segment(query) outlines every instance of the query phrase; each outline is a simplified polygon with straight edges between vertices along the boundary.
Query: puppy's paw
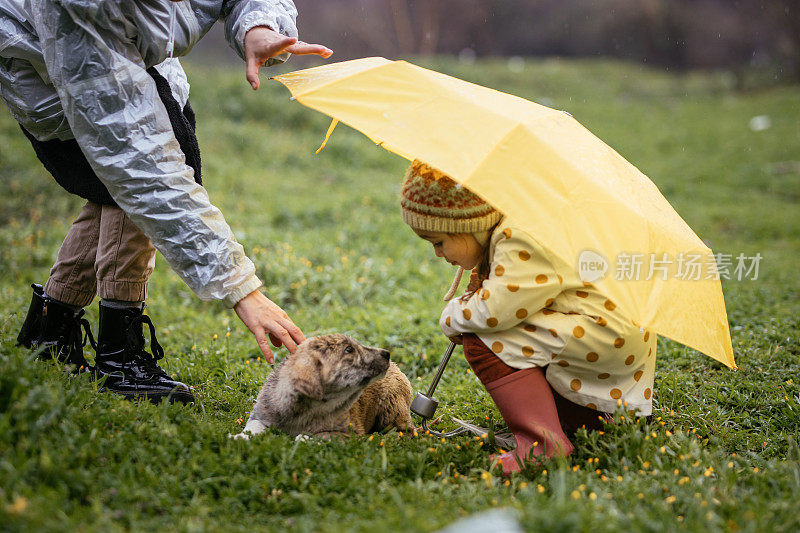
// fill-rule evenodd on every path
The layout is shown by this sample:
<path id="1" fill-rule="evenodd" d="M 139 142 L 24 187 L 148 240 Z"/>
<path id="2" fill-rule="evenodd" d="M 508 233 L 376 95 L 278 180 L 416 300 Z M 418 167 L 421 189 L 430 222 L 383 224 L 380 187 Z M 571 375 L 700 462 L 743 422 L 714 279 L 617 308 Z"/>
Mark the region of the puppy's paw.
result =
<path id="1" fill-rule="evenodd" d="M 228 434 L 228 438 L 234 439 L 237 440 L 249 440 L 251 436 L 249 432 L 245 433 L 246 432 L 243 432 L 235 435 L 231 434 Z"/>

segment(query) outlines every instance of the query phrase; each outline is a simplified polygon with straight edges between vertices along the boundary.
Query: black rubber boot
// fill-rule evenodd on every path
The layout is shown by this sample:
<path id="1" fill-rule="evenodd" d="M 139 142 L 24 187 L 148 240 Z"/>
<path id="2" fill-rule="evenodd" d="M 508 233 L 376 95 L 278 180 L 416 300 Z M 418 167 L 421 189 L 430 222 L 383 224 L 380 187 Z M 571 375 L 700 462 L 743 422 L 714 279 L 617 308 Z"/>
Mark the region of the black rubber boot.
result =
<path id="1" fill-rule="evenodd" d="M 88 340 L 94 348 L 95 344 L 88 321 L 82 317 L 85 312 L 82 308 L 76 311 L 71 307 L 46 296 L 41 285 L 32 283 L 33 294 L 27 315 L 17 339 L 17 343 L 30 349 L 39 350 L 38 358 L 44 360 L 56 359 L 61 362 L 74 365 L 76 372 L 90 371 L 91 367 L 84 356 L 83 348 Z M 83 336 L 82 328 L 86 332 Z"/>
<path id="2" fill-rule="evenodd" d="M 103 385 L 104 389 L 121 395 L 129 399 L 146 398 L 156 403 L 164 399 L 189 403 L 194 402 L 194 397 L 188 387 L 183 383 L 173 380 L 156 362 L 164 356 L 163 349 L 158 342 L 153 324 L 149 316 L 143 314 L 143 309 L 130 308 L 118 309 L 100 304 L 100 325 L 95 366 L 98 378 L 105 378 Z M 150 332 L 152 354 L 145 349 L 145 339 L 143 333 L 143 324 L 148 324 Z"/>

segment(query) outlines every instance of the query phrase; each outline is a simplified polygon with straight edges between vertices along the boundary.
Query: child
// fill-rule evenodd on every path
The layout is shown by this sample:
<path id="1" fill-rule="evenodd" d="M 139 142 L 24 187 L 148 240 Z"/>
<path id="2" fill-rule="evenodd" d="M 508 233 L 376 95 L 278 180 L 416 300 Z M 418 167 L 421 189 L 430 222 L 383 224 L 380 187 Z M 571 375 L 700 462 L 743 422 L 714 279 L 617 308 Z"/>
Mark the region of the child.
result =
<path id="1" fill-rule="evenodd" d="M 401 191 L 402 218 L 420 237 L 432 243 L 436 256 L 473 273 L 466 295 L 449 301 L 441 315 L 440 325 L 445 335 L 462 344 L 466 359 L 491 396 L 516 439 L 517 449 L 499 456 L 505 474 L 520 470 L 527 456 L 569 455 L 574 448 L 567 436 L 580 427 L 597 430 L 619 404 L 642 415 L 650 415 L 655 360 L 656 334 L 641 328 L 618 312 L 615 305 L 591 284 L 581 282 L 576 268 L 545 250 L 536 239 L 469 190 L 422 162 L 416 161 L 409 168 Z M 458 276 L 447 298 L 452 296 L 458 284 Z"/>

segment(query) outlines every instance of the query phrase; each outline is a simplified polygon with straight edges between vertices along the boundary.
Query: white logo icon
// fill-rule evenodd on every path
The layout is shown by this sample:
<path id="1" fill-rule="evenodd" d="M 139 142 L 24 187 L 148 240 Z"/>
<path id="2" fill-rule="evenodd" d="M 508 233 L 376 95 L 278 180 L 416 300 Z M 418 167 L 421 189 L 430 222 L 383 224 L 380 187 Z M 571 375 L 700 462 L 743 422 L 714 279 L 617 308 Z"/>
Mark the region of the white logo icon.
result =
<path id="1" fill-rule="evenodd" d="M 590 283 L 599 280 L 605 276 L 609 268 L 609 264 L 605 257 L 595 251 L 589 250 L 585 250 L 579 254 L 578 263 L 578 271 L 581 281 Z"/>

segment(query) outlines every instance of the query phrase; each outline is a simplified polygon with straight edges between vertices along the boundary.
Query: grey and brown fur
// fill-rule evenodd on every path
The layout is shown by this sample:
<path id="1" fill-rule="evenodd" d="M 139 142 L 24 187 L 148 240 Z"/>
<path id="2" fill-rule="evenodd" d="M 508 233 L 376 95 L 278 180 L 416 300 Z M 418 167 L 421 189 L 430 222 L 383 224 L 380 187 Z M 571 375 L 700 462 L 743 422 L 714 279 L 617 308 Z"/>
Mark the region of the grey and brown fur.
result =
<path id="1" fill-rule="evenodd" d="M 402 430 L 414 429 L 410 414 L 412 390 L 407 378 L 390 359 L 389 351 L 364 346 L 346 335 L 332 334 L 307 339 L 295 352 L 278 365 L 262 387 L 244 430 L 233 438 L 244 438 L 261 433 L 268 427 L 274 427 L 293 436 L 302 435 L 315 435 L 328 437 L 332 434 L 353 432 L 360 435 L 393 427 Z"/>

